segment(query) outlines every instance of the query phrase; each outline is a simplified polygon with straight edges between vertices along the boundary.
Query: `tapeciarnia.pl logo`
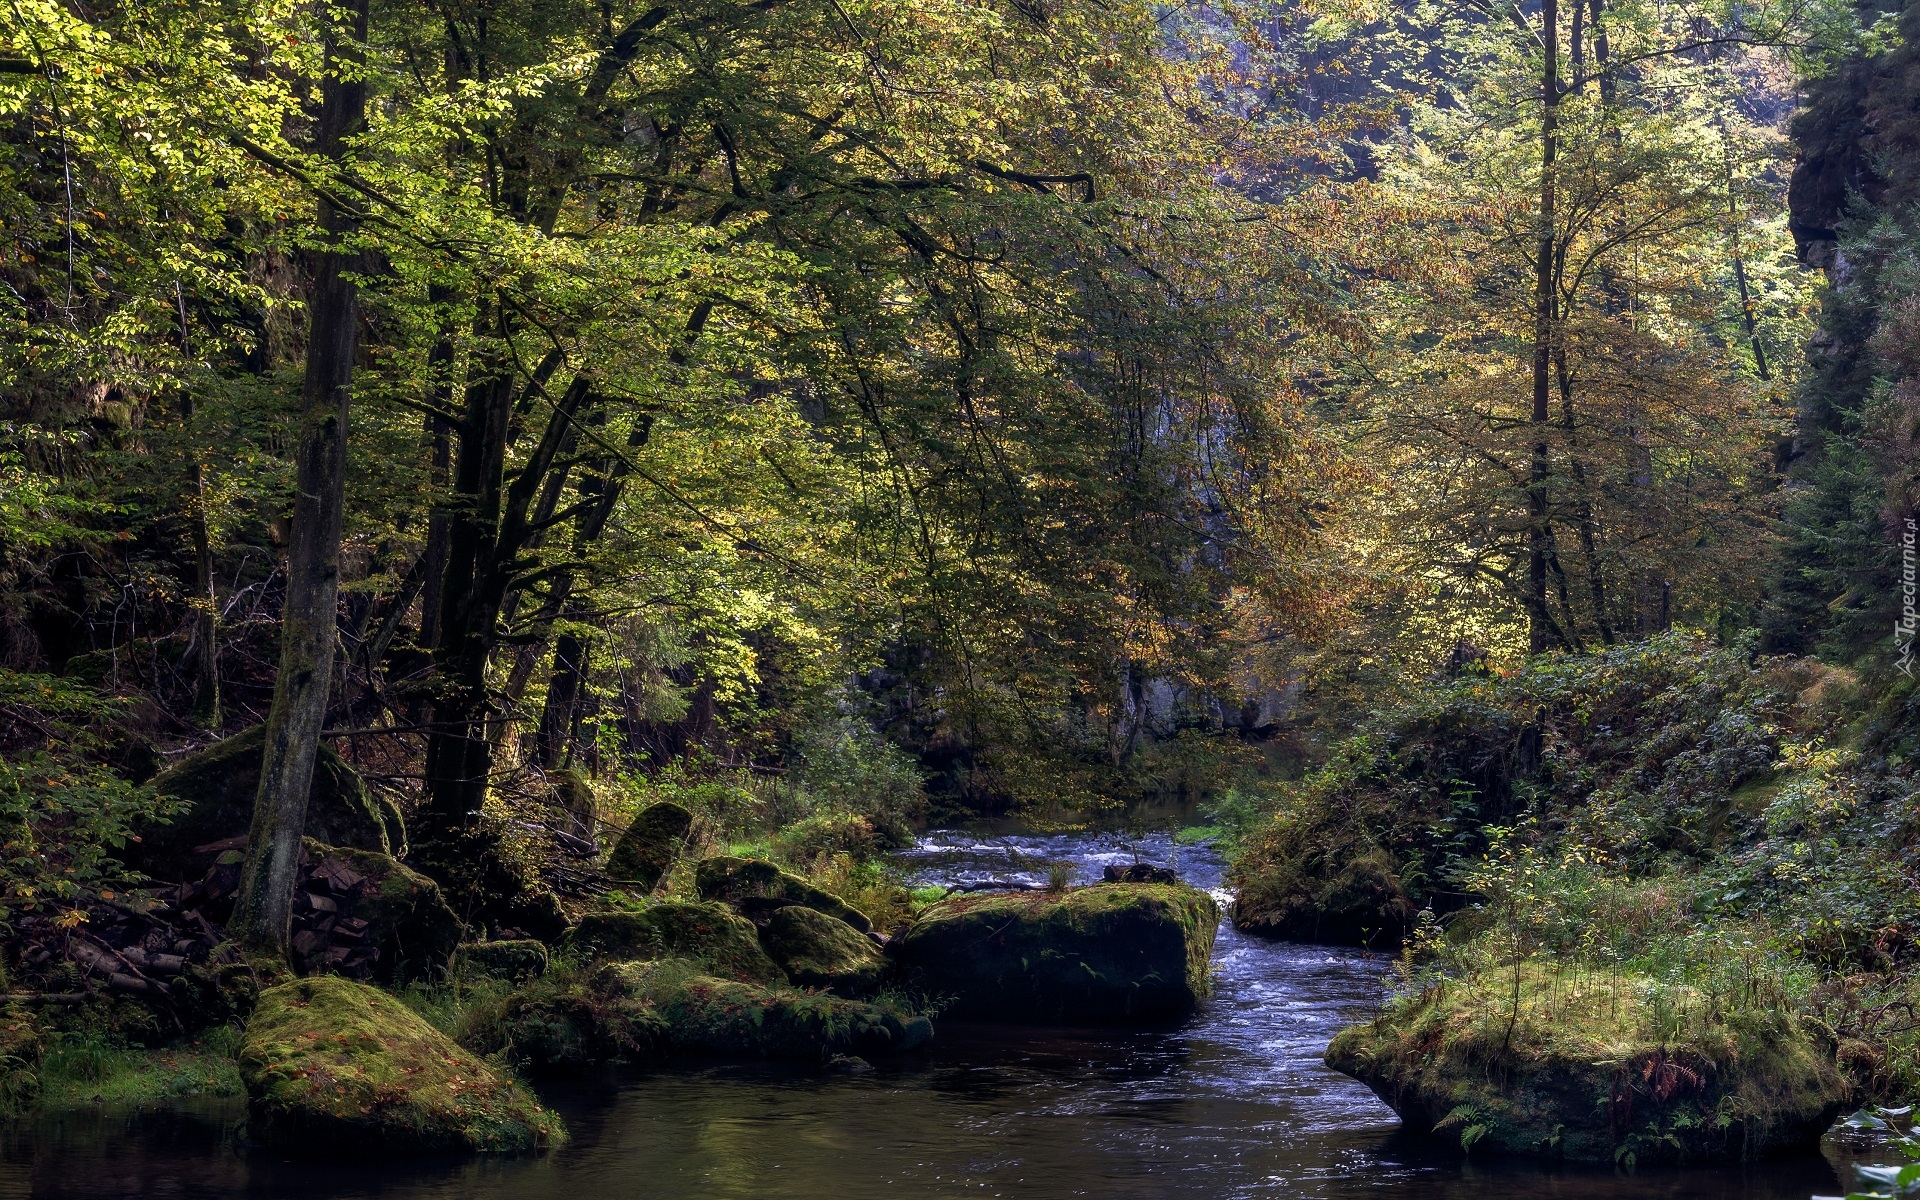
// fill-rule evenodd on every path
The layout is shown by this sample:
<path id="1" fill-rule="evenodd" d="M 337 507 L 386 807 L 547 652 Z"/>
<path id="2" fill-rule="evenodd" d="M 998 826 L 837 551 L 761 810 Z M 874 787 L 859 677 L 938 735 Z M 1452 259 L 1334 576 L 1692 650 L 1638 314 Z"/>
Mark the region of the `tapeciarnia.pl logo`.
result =
<path id="1" fill-rule="evenodd" d="M 1916 629 L 1920 624 L 1916 614 L 1916 519 L 1911 516 L 1904 521 L 1901 582 L 1902 602 L 1901 616 L 1894 624 L 1894 645 L 1899 654 L 1897 666 L 1909 679 L 1913 678 L 1915 665 L 1914 644 Z"/>

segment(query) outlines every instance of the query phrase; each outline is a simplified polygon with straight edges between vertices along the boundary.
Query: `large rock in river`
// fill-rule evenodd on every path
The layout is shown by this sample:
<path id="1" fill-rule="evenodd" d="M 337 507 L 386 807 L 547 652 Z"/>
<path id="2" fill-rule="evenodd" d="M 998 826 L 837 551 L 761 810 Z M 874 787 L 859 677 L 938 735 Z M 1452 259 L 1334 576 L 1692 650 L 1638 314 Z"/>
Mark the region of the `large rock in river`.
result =
<path id="1" fill-rule="evenodd" d="M 891 947 L 909 983 L 930 996 L 951 998 L 945 1012 L 955 1016 L 1023 1023 L 1087 1023 L 1148 1022 L 1176 1018 L 1191 1012 L 1208 992 L 1208 960 L 1219 922 L 1218 906 L 1207 892 L 1179 884 L 1103 884 L 1057 892 L 985 894 L 945 900 L 925 912 Z"/>
<path id="2" fill-rule="evenodd" d="M 187 756 L 152 781 L 157 792 L 185 803 L 169 823 L 144 825 L 137 830 L 140 841 L 128 844 L 125 855 L 128 864 L 159 880 L 180 881 L 199 880 L 222 848 L 249 833 L 265 744 L 265 725 L 260 725 Z M 403 852 L 406 841 L 402 817 L 389 800 L 369 790 L 357 772 L 328 747 L 320 746 L 310 792 L 305 834 L 323 843 L 390 854 Z"/>
<path id="3" fill-rule="evenodd" d="M 529 1151 L 563 1143 L 567 1134 L 558 1118 L 521 1087 L 434 1029 L 410 1009 L 377 989 L 337 977 L 320 975 L 264 990 L 248 1026 L 238 1060 L 249 1100 L 252 1137 L 280 1151 L 396 1154 Z"/>
<path id="4" fill-rule="evenodd" d="M 884 955 L 872 939 L 840 920 L 803 905 L 793 904 L 771 910 L 762 920 L 760 940 L 767 953 L 795 984 L 806 987 L 830 989 L 844 996 L 867 996 L 879 988 L 887 963 Z"/>
<path id="5" fill-rule="evenodd" d="M 1791 1013 L 1631 976 L 1564 974 L 1531 967 L 1444 982 L 1393 1003 L 1378 1020 L 1341 1031 L 1326 1050 L 1326 1064 L 1367 1084 L 1414 1132 L 1454 1140 L 1467 1149 L 1626 1165 L 1755 1157 L 1814 1145 L 1850 1098 L 1850 1087 L 1812 1032 Z"/>
<path id="6" fill-rule="evenodd" d="M 842 920 L 863 934 L 872 929 L 872 923 L 868 917 L 839 898 L 765 860 L 726 856 L 702 860 L 696 869 L 695 886 L 702 899 L 722 901 L 751 914 L 783 903 L 797 903 Z"/>
<path id="7" fill-rule="evenodd" d="M 533 1068 L 575 1067 L 612 1061 L 645 1062 L 675 1055 L 744 1059 L 773 1058 L 825 1063 L 840 1055 L 874 1056 L 912 1050 L 932 1038 L 932 1025 L 925 1017 L 906 1017 L 869 1003 L 716 977 L 701 972 L 697 964 L 672 959 L 648 962 L 612 962 L 587 971 L 555 972 L 507 996 L 479 1006 L 470 1013 L 461 1041 L 482 1054 L 500 1053 Z"/>
<path id="8" fill-rule="evenodd" d="M 787 978 L 761 947 L 754 925 L 717 902 L 659 902 L 637 911 L 615 911 L 586 914 L 568 934 L 565 948 L 588 960 L 645 960 L 676 958 L 696 963 L 707 973 L 759 984 L 785 983 Z"/>

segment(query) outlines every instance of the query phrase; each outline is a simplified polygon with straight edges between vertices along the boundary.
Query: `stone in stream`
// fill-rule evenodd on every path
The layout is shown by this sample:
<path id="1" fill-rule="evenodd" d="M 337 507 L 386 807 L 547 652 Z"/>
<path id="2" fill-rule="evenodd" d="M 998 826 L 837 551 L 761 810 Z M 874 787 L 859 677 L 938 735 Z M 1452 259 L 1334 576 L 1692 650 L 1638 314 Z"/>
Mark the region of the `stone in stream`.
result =
<path id="1" fill-rule="evenodd" d="M 876 942 L 843 921 L 797 903 L 773 909 L 762 919 L 761 942 L 768 954 L 797 986 L 829 989 L 843 996 L 866 996 L 879 988 L 888 962 Z"/>
<path id="2" fill-rule="evenodd" d="M 1062 891 L 981 894 L 944 900 L 928 909 L 889 948 L 907 982 L 927 995 L 951 999 L 944 1012 L 959 1017 L 1022 1023 L 1101 1023 L 1162 1021 L 1190 1014 L 1209 991 L 1209 957 L 1219 922 L 1218 906 L 1208 893 L 1180 884 L 1102 884 Z"/>
<path id="3" fill-rule="evenodd" d="M 614 1062 L 648 1062 L 676 1055 L 750 1060 L 770 1057 L 827 1064 L 837 1056 L 871 1057 L 910 1050 L 925 1044 L 934 1032 L 927 1019 L 836 996 L 719 978 L 702 972 L 697 964 L 672 959 L 649 962 L 610 962 L 588 970 L 559 971 L 471 1012 L 461 1041 L 481 1054 L 502 1053 L 526 1067 L 550 1069 Z"/>
<path id="4" fill-rule="evenodd" d="M 1173 869 L 1137 862 L 1124 867 L 1114 864 L 1107 865 L 1103 870 L 1103 883 L 1155 883 L 1176 884 L 1182 881 Z"/>
<path id="5" fill-rule="evenodd" d="M 277 1151 L 397 1155 L 457 1152 L 524 1152 L 562 1144 L 568 1136 L 560 1120 L 520 1086 L 434 1029 L 409 1008 L 379 990 L 335 976 L 315 976 L 264 990 L 247 1028 L 238 1062 L 249 1099 L 250 1135 Z"/>
<path id="6" fill-rule="evenodd" d="M 1341 1031 L 1325 1051 L 1326 1065 L 1364 1082 L 1416 1133 L 1456 1140 L 1463 1148 L 1598 1163 L 1671 1163 L 1745 1159 L 1814 1145 L 1850 1099 L 1851 1088 L 1809 1026 L 1785 1011 L 1753 1009 L 1730 1015 L 1692 989 L 1629 977 L 1572 979 L 1530 967 L 1516 979 L 1509 971 L 1439 984 L 1395 1002 L 1376 1020 Z"/>
<path id="7" fill-rule="evenodd" d="M 739 908 L 753 908 L 756 901 L 780 901 L 797 903 L 842 920 L 861 933 L 869 932 L 873 925 L 868 917 L 839 898 L 765 860 L 727 856 L 704 859 L 696 869 L 695 888 L 703 899 L 718 900 Z"/>
<path id="8" fill-rule="evenodd" d="M 711 902 L 668 901 L 652 904 L 638 911 L 626 910 L 586 914 L 566 937 L 565 948 L 590 960 L 645 960 L 675 958 L 695 962 L 707 973 L 759 984 L 785 983 L 787 978 L 762 948 L 754 925 L 724 905 Z"/>
<path id="9" fill-rule="evenodd" d="M 608 858 L 606 870 L 609 877 L 618 882 L 631 883 L 644 893 L 652 891 L 680 855 L 692 826 L 693 817 L 687 809 L 670 802 L 661 802 L 643 809 L 623 833 Z"/>

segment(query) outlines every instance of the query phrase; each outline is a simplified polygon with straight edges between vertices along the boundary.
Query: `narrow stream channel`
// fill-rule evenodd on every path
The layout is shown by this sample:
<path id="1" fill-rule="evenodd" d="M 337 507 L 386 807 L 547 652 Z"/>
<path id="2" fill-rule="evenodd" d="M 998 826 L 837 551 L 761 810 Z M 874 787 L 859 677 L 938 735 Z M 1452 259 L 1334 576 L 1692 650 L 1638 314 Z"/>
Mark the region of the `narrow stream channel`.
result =
<path id="1" fill-rule="evenodd" d="M 541 1089 L 573 1128 L 574 1145 L 535 1161 L 395 1163 L 289 1163 L 235 1149 L 241 1105 L 227 1101 L 162 1116 L 82 1112 L 24 1124 L 0 1136 L 0 1198 L 418 1197 L 439 1200 L 916 1200 L 955 1197 L 1372 1197 L 1414 1200 L 1504 1200 L 1511 1197 L 1796 1200 L 1844 1190 L 1821 1157 L 1722 1168 L 1612 1173 L 1502 1162 L 1474 1163 L 1398 1135 L 1394 1116 L 1361 1086 L 1322 1067 L 1319 1056 L 1332 1033 L 1375 1003 L 1387 962 L 1355 951 L 1256 941 L 1223 926 L 1216 950 L 1216 997 L 1183 1029 L 1156 1032 L 997 1028 L 944 1022 L 929 1052 L 860 1076 L 830 1076 L 771 1066 L 727 1066 L 635 1073 Z M 1082 880 L 1096 880 L 1106 863 L 1169 862 L 1192 884 L 1218 890 L 1222 864 L 1211 848 L 1175 846 L 1165 834 L 1130 840 L 1118 835 L 976 837 L 941 831 L 904 856 L 924 883 L 1044 878 L 1048 861 L 1071 861 Z"/>

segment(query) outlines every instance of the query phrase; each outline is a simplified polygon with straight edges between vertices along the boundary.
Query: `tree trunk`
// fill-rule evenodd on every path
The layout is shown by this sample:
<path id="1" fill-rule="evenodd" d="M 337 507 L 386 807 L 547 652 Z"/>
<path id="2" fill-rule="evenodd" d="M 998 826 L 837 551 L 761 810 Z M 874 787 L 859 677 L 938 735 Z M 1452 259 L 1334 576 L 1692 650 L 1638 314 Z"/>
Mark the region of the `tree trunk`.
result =
<path id="1" fill-rule="evenodd" d="M 579 701 L 585 678 L 587 648 L 579 637 L 570 633 L 562 635 L 557 641 L 554 656 L 554 668 L 549 681 L 536 740 L 536 752 L 543 769 L 552 770 L 570 762 L 567 754 L 579 715 Z"/>
<path id="2" fill-rule="evenodd" d="M 286 956 L 292 895 L 314 764 L 326 711 L 337 637 L 335 612 L 343 515 L 347 421 L 359 315 L 357 288 L 345 273 L 353 258 L 342 242 L 355 223 L 323 194 L 318 203 L 318 223 L 328 236 L 328 248 L 315 254 L 309 331 L 279 670 L 268 721 L 259 789 L 230 931 L 237 941 L 280 957 Z M 365 84 L 339 76 L 339 64 L 358 62 L 366 35 L 369 0 L 346 0 L 333 11 L 345 19 L 327 31 L 327 72 L 316 133 L 316 149 L 337 162 L 345 154 L 345 140 L 362 126 L 365 106 Z"/>
<path id="3" fill-rule="evenodd" d="M 1550 450 L 1547 434 L 1550 418 L 1552 355 L 1556 329 L 1555 253 L 1557 122 L 1559 101 L 1558 62 L 1558 0 L 1543 0 L 1541 37 L 1542 55 L 1541 185 L 1536 238 L 1535 329 L 1531 423 L 1535 431 L 1528 495 L 1529 525 L 1529 647 L 1532 652 L 1544 651 L 1557 640 L 1548 607 L 1548 580 L 1550 541 L 1548 498 Z"/>
<path id="4" fill-rule="evenodd" d="M 585 378 L 577 379 L 557 403 L 540 441 L 508 486 L 504 468 L 515 391 L 503 360 L 478 371 L 468 390 L 467 409 L 457 430 L 452 525 L 435 656 L 439 682 L 426 756 L 427 803 L 423 810 L 423 845 L 452 840 L 475 823 L 491 779 L 497 713 L 487 690 L 487 674 L 507 593 L 524 567 L 522 555 L 537 532 L 534 505 L 589 393 Z M 556 351 L 544 360 L 527 386 L 529 395 L 541 392 L 561 361 Z M 502 311 L 495 335 L 504 341 L 506 315 Z"/>
<path id="5" fill-rule="evenodd" d="M 1580 451 L 1579 436 L 1573 408 L 1573 382 L 1564 345 L 1556 348 L 1555 365 L 1562 402 L 1562 426 L 1567 442 L 1567 450 L 1575 499 L 1574 514 L 1586 572 L 1592 618 L 1602 643 L 1611 646 L 1615 639 L 1607 611 L 1606 590 L 1597 545 L 1598 539 L 1590 478 Z M 1567 609 L 1570 632 L 1576 627 L 1572 611 Z"/>
<path id="6" fill-rule="evenodd" d="M 430 415 L 425 419 L 431 462 L 429 481 L 434 494 L 422 564 L 424 582 L 421 599 L 420 647 L 431 647 L 436 644 L 443 581 L 446 568 L 451 525 L 450 515 L 444 510 L 442 492 L 448 485 L 451 460 L 451 424 L 442 416 Z M 435 408 L 444 411 L 452 405 L 455 358 L 451 329 L 445 329 L 429 354 L 429 371 L 432 381 L 430 396 Z M 452 289 L 438 283 L 429 286 L 429 301 L 443 305 L 452 299 Z"/>
<path id="7" fill-rule="evenodd" d="M 193 439 L 195 404 L 190 386 L 183 394 L 181 415 L 189 453 L 190 525 L 195 557 L 194 636 L 195 686 L 191 717 L 196 726 L 216 730 L 222 725 L 219 684 L 218 631 L 218 609 L 205 489 L 205 468 Z M 183 288 L 176 278 L 175 291 L 183 355 L 191 362 L 192 348 Z"/>
<path id="8" fill-rule="evenodd" d="M 1741 215 L 1734 189 L 1733 152 L 1724 116 L 1720 115 L 1715 118 L 1722 143 L 1733 264 L 1744 327 L 1754 358 L 1757 376 L 1763 381 L 1771 381 L 1770 368 L 1757 326 L 1756 309 L 1745 270 L 1743 248 L 1740 236 Z"/>

